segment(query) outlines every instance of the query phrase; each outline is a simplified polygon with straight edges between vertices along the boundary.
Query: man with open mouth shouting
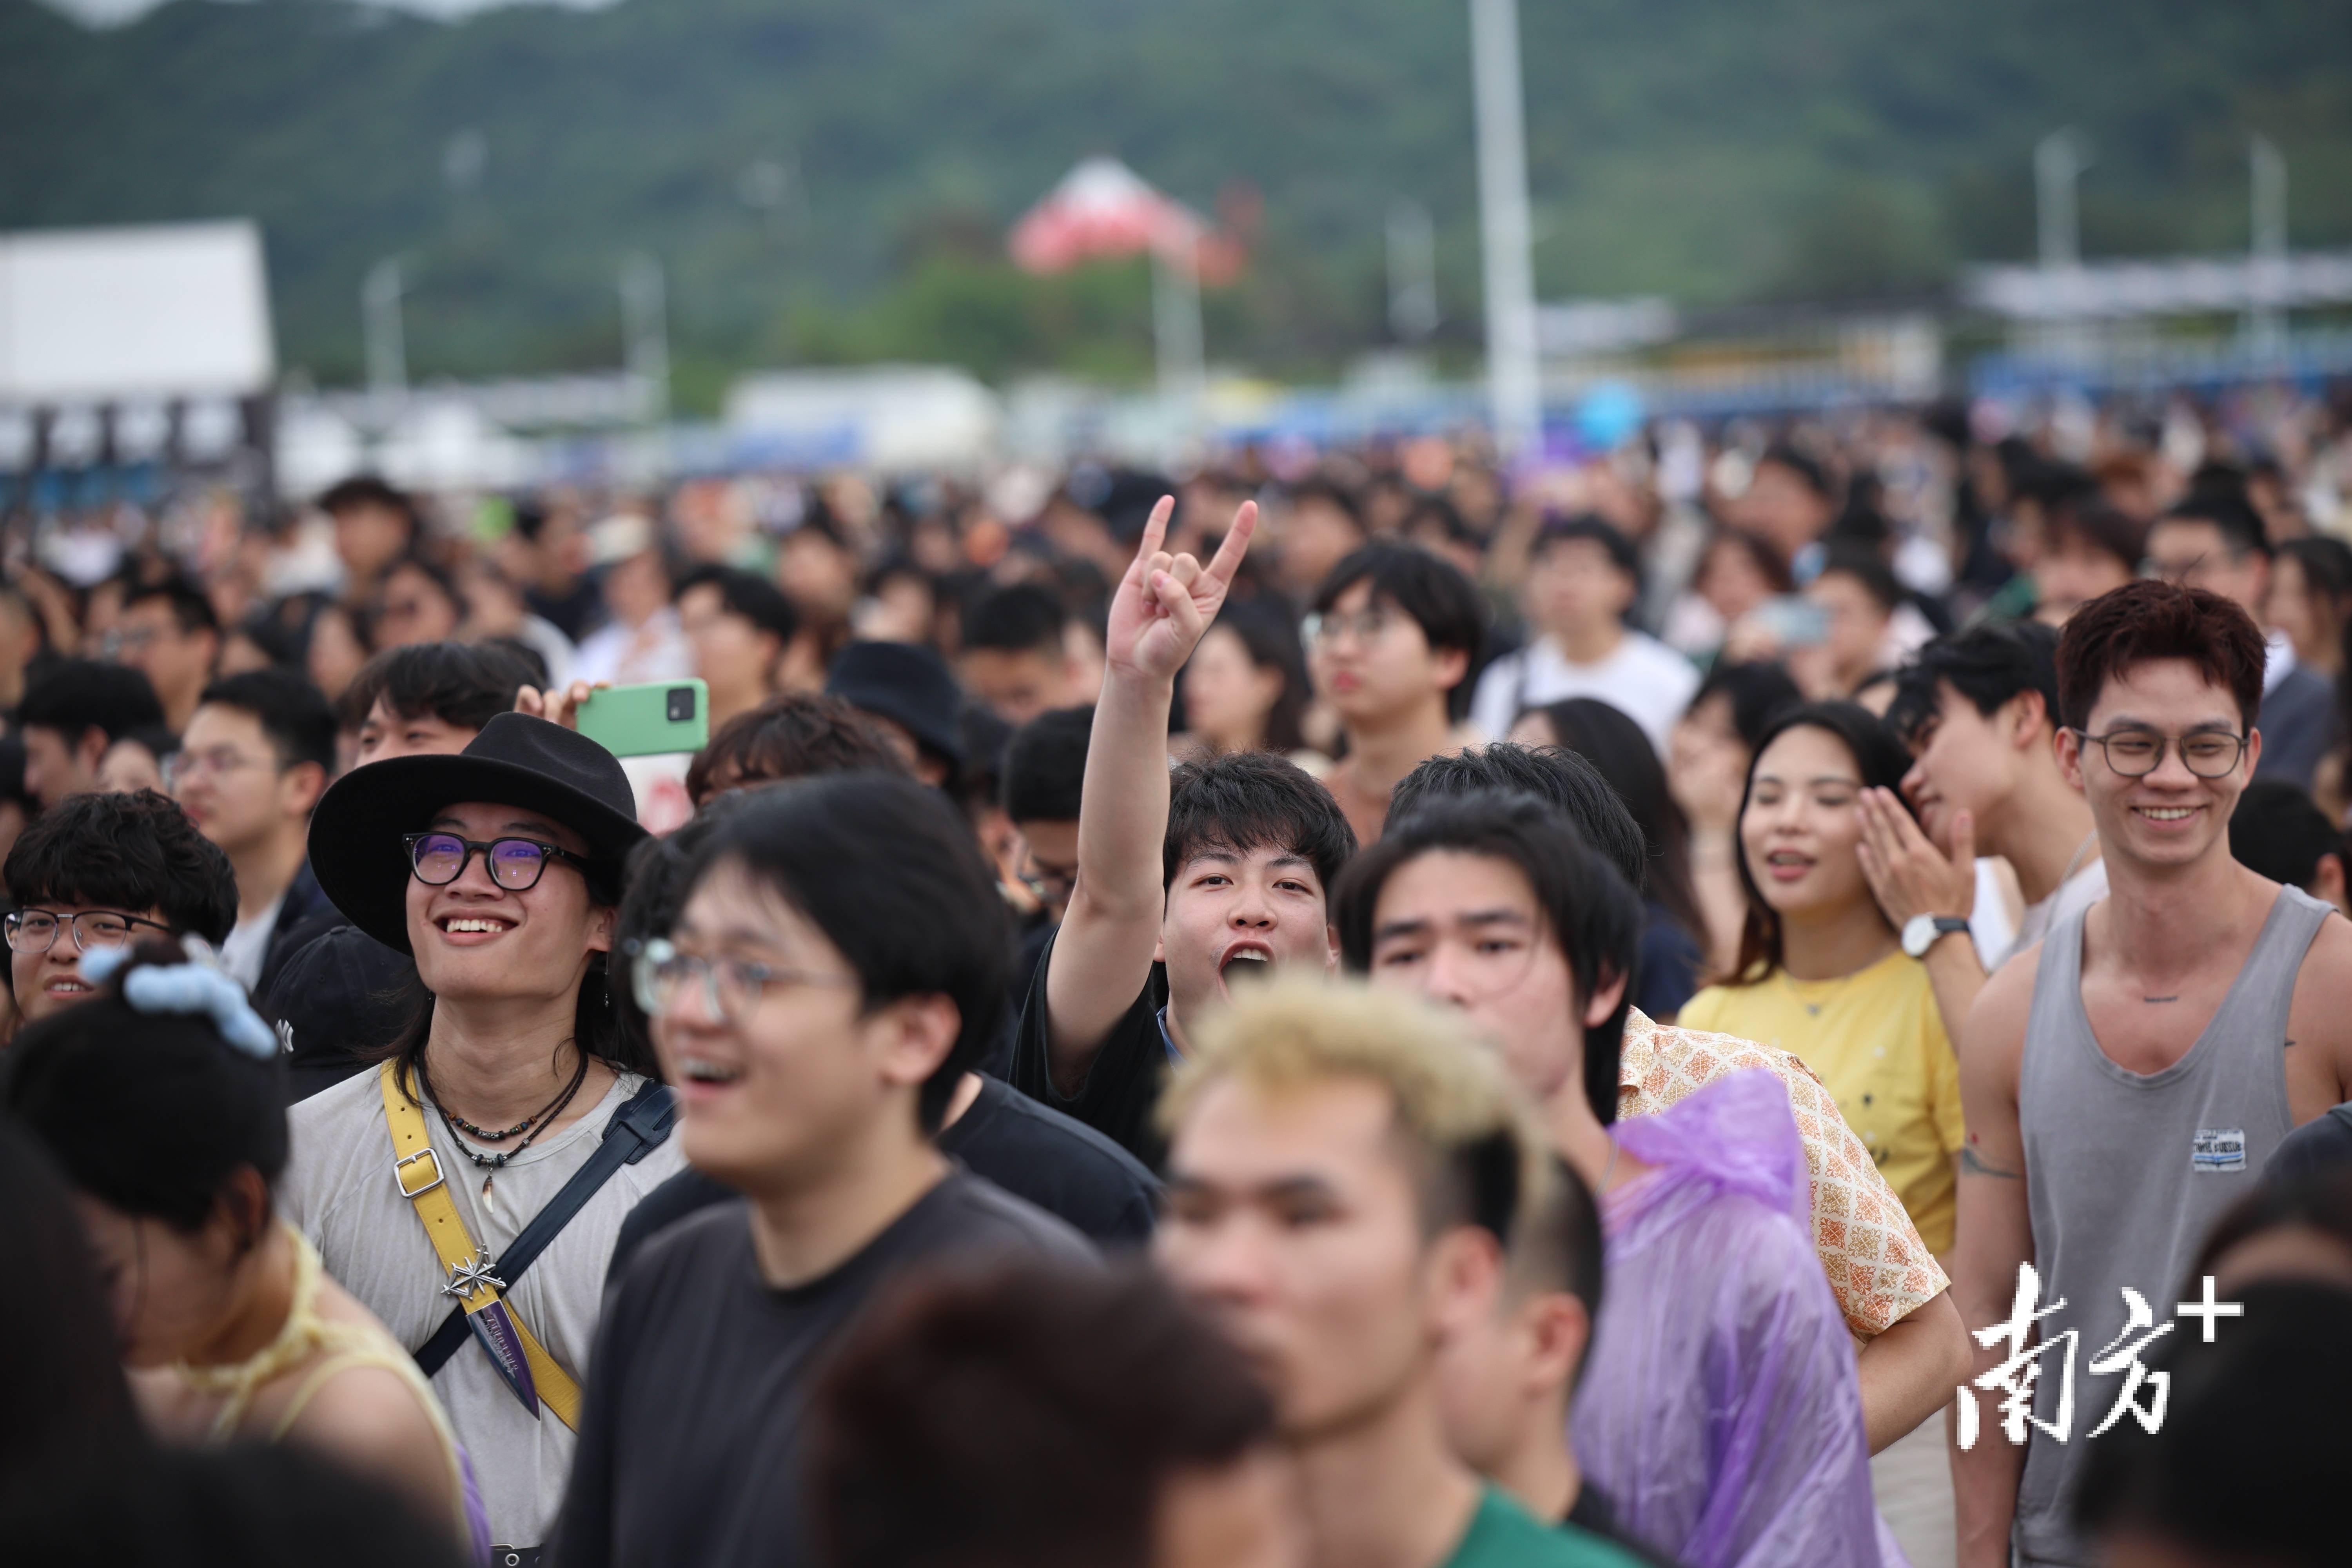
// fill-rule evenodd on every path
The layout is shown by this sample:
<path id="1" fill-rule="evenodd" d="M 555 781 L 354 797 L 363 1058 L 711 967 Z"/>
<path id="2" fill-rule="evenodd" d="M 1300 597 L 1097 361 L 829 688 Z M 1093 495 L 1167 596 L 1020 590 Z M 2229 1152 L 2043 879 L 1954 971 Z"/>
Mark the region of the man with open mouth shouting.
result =
<path id="1" fill-rule="evenodd" d="M 1160 549 L 1174 500 L 1164 498 L 1149 517 L 1137 556 L 1115 592 L 1108 618 L 1106 674 L 1089 742 L 1077 833 L 1077 874 L 1065 919 L 1038 969 L 1014 1034 L 1014 1087 L 1098 1129 L 1154 1166 L 1162 1150 L 1150 1119 L 1168 1066 L 1184 1054 L 1187 1024 L 1225 996 L 1235 979 L 1297 963 L 1328 972 L 1338 963 L 1326 906 L 1327 888 L 1356 847 L 1355 836 L 1328 791 L 1291 763 L 1267 753 L 1240 752 L 1195 767 L 1170 771 L 1166 744 L 1175 677 L 1215 617 L 1257 522 L 1255 503 L 1244 502 L 1210 563 Z"/>
<path id="2" fill-rule="evenodd" d="M 423 993 L 409 1026 L 396 1040 L 344 1042 L 379 1047 L 380 1065 L 296 1105 L 281 1202 L 333 1276 L 417 1354 L 474 1463 L 500 1560 L 533 1561 L 558 1509 L 572 1461 L 604 1277 L 622 1222 L 639 1197 L 682 1166 L 648 1047 L 622 1027 L 606 989 L 624 857 L 644 836 L 621 764 L 595 742 L 538 717 L 499 713 L 459 753 L 400 756 L 353 770 L 320 800 L 309 850 L 321 889 L 362 932 L 413 957 Z"/>

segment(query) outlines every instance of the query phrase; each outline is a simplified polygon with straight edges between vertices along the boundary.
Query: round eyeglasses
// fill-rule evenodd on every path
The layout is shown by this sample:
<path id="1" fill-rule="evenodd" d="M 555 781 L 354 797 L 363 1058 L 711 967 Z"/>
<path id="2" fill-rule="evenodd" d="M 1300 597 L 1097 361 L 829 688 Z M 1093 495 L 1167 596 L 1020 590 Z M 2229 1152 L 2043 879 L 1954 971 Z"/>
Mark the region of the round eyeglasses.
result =
<path id="1" fill-rule="evenodd" d="M 523 837 L 507 837 L 482 843 L 445 832 L 419 832 L 403 836 L 415 879 L 429 886 L 446 886 L 457 880 L 477 851 L 484 856 L 492 881 L 508 891 L 527 891 L 537 884 L 551 858 L 571 862 L 585 874 L 592 865 L 586 858 L 555 846 Z"/>
<path id="2" fill-rule="evenodd" d="M 708 1017 L 731 1028 L 745 1022 L 771 984 L 857 985 L 855 977 L 786 969 L 735 958 L 710 959 L 682 952 L 665 938 L 628 942 L 632 997 L 649 1017 L 665 1018 L 677 1006 L 681 995 L 691 986 Z"/>
<path id="3" fill-rule="evenodd" d="M 148 927 L 168 934 L 172 927 L 150 919 L 110 910 L 85 910 L 66 918 L 47 910 L 30 909 L 9 911 L 4 920 L 6 945 L 14 952 L 29 954 L 45 952 L 52 947 L 61 925 L 70 924 L 77 948 L 84 952 L 121 947 L 134 938 L 136 927 Z"/>
<path id="4" fill-rule="evenodd" d="M 2245 737 L 2225 731 L 2199 731 L 2179 737 L 2168 737 L 2147 730 L 2118 730 L 2101 736 L 2078 729 L 2074 732 L 2084 744 L 2098 744 L 2104 751 L 2109 769 L 2120 776 L 2133 778 L 2145 777 L 2161 766 L 2167 751 L 2176 746 L 2189 773 L 2207 780 L 2226 777 L 2237 767 L 2245 747 Z"/>

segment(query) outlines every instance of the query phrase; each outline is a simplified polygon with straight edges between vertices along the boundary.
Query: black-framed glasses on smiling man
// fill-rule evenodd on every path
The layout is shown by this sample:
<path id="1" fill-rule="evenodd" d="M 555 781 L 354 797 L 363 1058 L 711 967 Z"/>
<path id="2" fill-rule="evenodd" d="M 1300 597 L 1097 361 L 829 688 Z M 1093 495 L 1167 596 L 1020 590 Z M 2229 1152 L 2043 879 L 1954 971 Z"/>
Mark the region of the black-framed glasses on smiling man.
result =
<path id="1" fill-rule="evenodd" d="M 2225 731 L 2199 731 L 2173 738 L 2148 730 L 2131 728 L 2114 730 L 2104 735 L 2094 735 L 2079 727 L 2074 731 L 2083 743 L 2101 746 L 2110 769 L 2122 777 L 2145 777 L 2161 766 L 2168 750 L 2177 748 L 2186 767 L 2194 775 L 2207 780 L 2226 777 L 2239 765 L 2248 737 Z"/>
<path id="2" fill-rule="evenodd" d="M 586 873 L 592 867 L 588 859 L 559 847 L 526 837 L 504 837 L 489 841 L 474 841 L 452 833 L 429 831 L 403 835 L 415 879 L 429 886 L 446 886 L 458 879 L 476 852 L 484 856 L 492 881 L 508 891 L 522 892 L 535 887 L 551 858 L 569 862 Z"/>
<path id="3" fill-rule="evenodd" d="M 134 938 L 138 927 L 146 927 L 169 935 L 171 926 L 150 919 L 112 910 L 85 910 L 68 917 L 37 908 L 9 911 L 5 918 L 5 941 L 11 951 L 28 954 L 45 952 L 51 948 L 62 925 L 71 925 L 77 948 L 83 952 L 121 947 Z"/>

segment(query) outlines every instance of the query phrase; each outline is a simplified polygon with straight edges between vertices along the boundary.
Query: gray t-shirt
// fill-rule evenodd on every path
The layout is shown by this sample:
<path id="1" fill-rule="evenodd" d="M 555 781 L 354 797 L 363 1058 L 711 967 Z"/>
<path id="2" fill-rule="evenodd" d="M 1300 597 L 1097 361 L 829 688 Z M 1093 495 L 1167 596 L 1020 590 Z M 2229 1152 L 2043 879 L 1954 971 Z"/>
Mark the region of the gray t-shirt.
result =
<path id="1" fill-rule="evenodd" d="M 277 1194 L 283 1212 L 316 1247 L 328 1272 L 380 1318 L 396 1341 L 414 1350 L 428 1340 L 454 1305 L 440 1290 L 445 1275 L 414 1206 L 397 1189 L 378 1075 L 373 1069 L 345 1080 L 290 1108 L 291 1157 Z M 541 1544 L 561 1503 L 574 1449 L 574 1435 L 544 1407 L 536 1420 L 523 1409 L 477 1343 L 461 1346 L 431 1382 L 475 1468 L 495 1542 L 521 1547 Z M 611 1177 L 516 1283 L 507 1300 L 550 1353 L 584 1386 L 607 1265 L 623 1221 L 643 1194 L 684 1167 L 678 1140 L 673 1138 Z M 625 1074 L 587 1116 L 520 1155 L 496 1175 L 493 1207 L 481 1202 L 482 1176 L 428 1105 L 426 1121 L 447 1185 L 474 1243 L 496 1257 L 594 1152 L 611 1118 L 645 1081 Z"/>

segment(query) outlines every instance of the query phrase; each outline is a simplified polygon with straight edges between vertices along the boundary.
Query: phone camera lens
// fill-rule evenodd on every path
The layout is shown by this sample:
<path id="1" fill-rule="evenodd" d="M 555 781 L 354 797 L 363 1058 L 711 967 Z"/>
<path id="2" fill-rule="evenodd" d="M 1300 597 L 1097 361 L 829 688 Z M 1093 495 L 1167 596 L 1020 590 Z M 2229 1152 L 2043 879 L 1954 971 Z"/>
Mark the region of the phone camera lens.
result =
<path id="1" fill-rule="evenodd" d="M 696 708 L 695 692 L 691 687 L 673 688 L 667 695 L 667 711 L 668 721 L 675 723 L 689 722 L 694 719 Z"/>

